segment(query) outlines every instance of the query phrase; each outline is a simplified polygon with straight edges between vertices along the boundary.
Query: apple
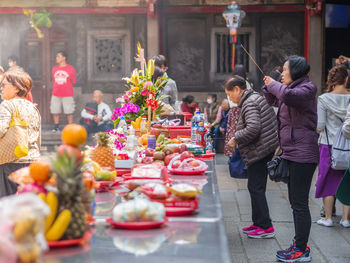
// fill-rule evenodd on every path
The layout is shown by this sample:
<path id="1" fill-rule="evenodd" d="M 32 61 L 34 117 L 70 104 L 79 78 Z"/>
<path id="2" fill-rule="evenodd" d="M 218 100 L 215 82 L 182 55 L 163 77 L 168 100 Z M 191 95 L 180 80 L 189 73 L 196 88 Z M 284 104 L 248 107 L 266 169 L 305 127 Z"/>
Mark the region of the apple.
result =
<path id="1" fill-rule="evenodd" d="M 187 151 L 184 151 L 180 156 L 180 158 L 181 162 L 186 159 L 189 158 L 193 157 L 191 156 L 193 155 L 189 152 Z"/>
<path id="2" fill-rule="evenodd" d="M 179 160 L 177 160 L 173 162 L 172 167 L 174 169 L 176 169 L 181 165 L 181 161 Z"/>
<path id="3" fill-rule="evenodd" d="M 189 162 L 189 165 L 193 167 L 197 167 L 201 165 L 200 164 L 198 161 L 194 160 L 194 161 Z"/>
<path id="4" fill-rule="evenodd" d="M 61 155 L 62 157 L 66 152 L 71 159 L 73 155 L 75 155 L 76 161 L 79 162 L 80 162 L 82 157 L 81 152 L 78 148 L 68 145 L 63 144 L 58 147 L 57 154 Z"/>
<path id="5" fill-rule="evenodd" d="M 155 153 L 154 149 L 150 148 L 147 148 L 145 152 L 145 155 L 148 157 L 153 157 L 154 155 L 154 151 Z"/>
<path id="6" fill-rule="evenodd" d="M 175 153 L 165 156 L 164 161 L 165 165 L 168 166 L 171 160 L 175 157 L 179 155 L 179 153 Z"/>
<path id="7" fill-rule="evenodd" d="M 182 153 L 188 150 L 187 146 L 185 144 L 181 144 L 180 147 L 180 152 Z"/>
<path id="8" fill-rule="evenodd" d="M 173 148 L 173 152 L 176 153 L 181 153 L 181 148 L 177 146 L 174 146 Z"/>
<path id="9" fill-rule="evenodd" d="M 149 164 L 153 163 L 153 157 L 144 157 L 141 162 L 144 164 Z"/>

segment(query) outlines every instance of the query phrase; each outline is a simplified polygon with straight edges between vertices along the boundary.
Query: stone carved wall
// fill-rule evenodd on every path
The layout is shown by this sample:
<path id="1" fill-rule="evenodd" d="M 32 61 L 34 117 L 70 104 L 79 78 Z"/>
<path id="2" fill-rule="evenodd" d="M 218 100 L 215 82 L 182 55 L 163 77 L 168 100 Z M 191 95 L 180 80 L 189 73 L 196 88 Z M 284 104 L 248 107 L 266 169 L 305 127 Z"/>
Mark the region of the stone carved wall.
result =
<path id="1" fill-rule="evenodd" d="M 121 30 L 89 30 L 87 36 L 88 34 L 88 81 L 121 81 L 122 77 L 128 74 L 130 70 L 130 35 L 129 31 Z"/>
<path id="2" fill-rule="evenodd" d="M 209 57 L 207 54 L 211 53 L 207 49 L 206 22 L 205 18 L 173 18 L 168 20 L 167 32 L 168 34 L 167 41 L 168 45 L 169 75 L 177 82 L 179 90 L 203 90 L 207 84 L 208 66 Z"/>
<path id="3" fill-rule="evenodd" d="M 267 17 L 265 16 L 261 18 L 261 62 L 264 72 L 270 72 L 275 66 L 282 66 L 287 57 L 291 55 L 303 55 L 303 40 L 304 36 L 303 25 L 303 15 L 294 14 L 292 15 L 284 15 L 282 20 L 280 16 L 272 17 L 273 16 Z"/>

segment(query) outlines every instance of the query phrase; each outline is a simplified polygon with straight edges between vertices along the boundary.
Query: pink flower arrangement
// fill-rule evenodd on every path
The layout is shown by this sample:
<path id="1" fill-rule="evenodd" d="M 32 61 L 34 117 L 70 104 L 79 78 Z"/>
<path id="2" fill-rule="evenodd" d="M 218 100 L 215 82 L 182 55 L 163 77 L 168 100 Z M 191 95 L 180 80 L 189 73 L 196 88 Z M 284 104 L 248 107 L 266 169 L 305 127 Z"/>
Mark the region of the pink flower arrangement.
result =
<path id="1" fill-rule="evenodd" d="M 147 88 L 153 86 L 153 83 L 150 81 L 146 81 L 143 85 L 143 86 L 146 90 Z"/>
<path id="2" fill-rule="evenodd" d="M 150 90 L 146 89 L 142 91 L 141 94 L 143 96 L 147 96 L 149 91 Z"/>
<path id="3" fill-rule="evenodd" d="M 117 137 L 114 142 L 115 145 L 117 150 L 122 150 L 125 146 L 125 144 L 120 142 L 119 139 L 120 138 L 125 139 L 126 137 L 124 135 L 112 130 L 111 130 L 107 131 L 107 132 L 115 137 Z"/>
<path id="4" fill-rule="evenodd" d="M 134 104 L 130 102 L 129 102 L 118 108 L 115 108 L 112 114 L 112 116 L 111 118 L 113 121 L 118 119 L 119 117 L 124 116 L 128 113 L 136 113 L 138 112 L 140 108 L 139 106 Z"/>

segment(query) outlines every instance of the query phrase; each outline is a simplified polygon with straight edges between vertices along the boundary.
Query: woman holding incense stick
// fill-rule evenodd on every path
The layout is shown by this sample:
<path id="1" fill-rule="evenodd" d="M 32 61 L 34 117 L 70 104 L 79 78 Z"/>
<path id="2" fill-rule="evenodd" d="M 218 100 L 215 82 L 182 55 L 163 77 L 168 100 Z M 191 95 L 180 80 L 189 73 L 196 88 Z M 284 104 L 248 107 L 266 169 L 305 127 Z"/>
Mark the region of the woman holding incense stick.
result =
<path id="1" fill-rule="evenodd" d="M 317 88 L 309 79 L 308 75 L 310 68 L 309 64 L 304 57 L 296 56 L 290 56 L 283 66 L 282 78 L 281 82 L 276 81 L 266 75 L 264 79 L 265 85 L 262 90 L 269 104 L 278 108 L 279 139 L 282 152 L 281 158 L 286 159 L 289 171 L 289 181 L 288 186 L 289 200 L 292 208 L 295 228 L 295 235 L 293 243 L 291 247 L 285 250 L 281 250 L 277 252 L 277 259 L 284 262 L 298 262 L 311 260 L 310 249 L 307 245 L 311 227 L 311 219 L 309 207 L 309 192 L 313 175 L 319 159 L 319 154 L 317 134 L 316 130 L 317 124 L 317 115 L 316 98 Z"/>

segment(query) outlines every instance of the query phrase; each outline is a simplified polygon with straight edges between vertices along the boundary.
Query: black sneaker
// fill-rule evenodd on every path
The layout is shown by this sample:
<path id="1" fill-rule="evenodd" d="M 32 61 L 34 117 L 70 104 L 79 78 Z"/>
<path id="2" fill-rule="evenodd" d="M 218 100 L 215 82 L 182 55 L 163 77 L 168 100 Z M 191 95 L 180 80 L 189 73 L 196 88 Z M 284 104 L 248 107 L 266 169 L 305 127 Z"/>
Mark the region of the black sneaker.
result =
<path id="1" fill-rule="evenodd" d="M 56 128 L 52 129 L 52 132 L 57 133 L 55 132 L 60 132 L 60 129 L 59 128 Z"/>

